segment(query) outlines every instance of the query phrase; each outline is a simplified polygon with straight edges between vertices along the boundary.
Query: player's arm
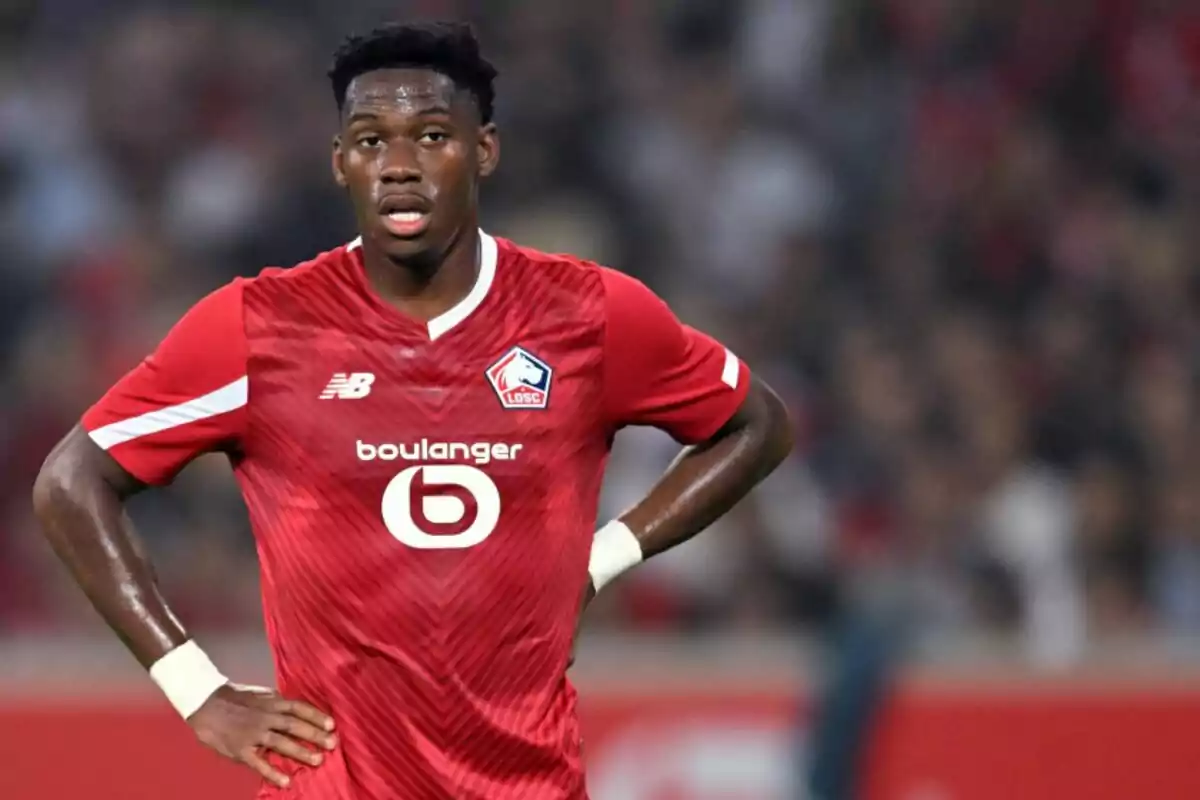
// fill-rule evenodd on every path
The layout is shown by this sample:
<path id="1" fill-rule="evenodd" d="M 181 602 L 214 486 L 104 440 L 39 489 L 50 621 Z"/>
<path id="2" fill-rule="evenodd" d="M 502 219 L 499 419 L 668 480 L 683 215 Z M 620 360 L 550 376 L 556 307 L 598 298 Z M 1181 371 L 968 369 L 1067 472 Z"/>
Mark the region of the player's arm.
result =
<path id="1" fill-rule="evenodd" d="M 47 457 L 33 489 L 33 505 L 49 542 L 103 618 L 120 637 L 204 743 L 282 785 L 287 779 L 260 756 L 257 749 L 267 747 L 310 765 L 318 762 L 296 739 L 329 746 L 332 721 L 311 706 L 231 684 L 191 639 L 163 598 L 151 564 L 125 509 L 125 500 L 148 486 L 167 484 L 188 463 L 201 453 L 237 449 L 245 431 L 247 406 L 246 349 L 242 325 L 240 284 L 234 283 L 204 298 L 173 328 L 154 353 L 117 383 Z"/>
<path id="2" fill-rule="evenodd" d="M 650 425 L 665 430 L 686 447 L 644 499 L 596 533 L 590 565 L 592 592 L 642 560 L 684 543 L 727 512 L 786 458 L 792 446 L 792 431 L 784 404 L 768 386 L 754 378 L 741 360 L 706 334 L 682 324 L 664 303 L 639 282 L 615 272 L 605 271 L 607 315 L 604 392 L 609 424 L 615 429 L 628 425 Z"/>

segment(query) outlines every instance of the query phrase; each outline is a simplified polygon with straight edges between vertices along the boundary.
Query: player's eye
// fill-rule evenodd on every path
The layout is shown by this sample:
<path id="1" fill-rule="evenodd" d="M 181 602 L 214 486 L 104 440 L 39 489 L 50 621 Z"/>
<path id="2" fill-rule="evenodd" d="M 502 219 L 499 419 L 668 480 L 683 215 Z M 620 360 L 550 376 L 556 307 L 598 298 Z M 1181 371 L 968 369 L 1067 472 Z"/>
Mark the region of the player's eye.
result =
<path id="1" fill-rule="evenodd" d="M 368 148 L 374 148 L 380 146 L 382 143 L 382 138 L 375 134 L 362 134 L 357 139 L 357 145 Z"/>
<path id="2" fill-rule="evenodd" d="M 450 138 L 449 134 L 443 131 L 437 130 L 431 130 L 423 133 L 419 140 L 421 143 L 436 144 L 446 141 Z"/>

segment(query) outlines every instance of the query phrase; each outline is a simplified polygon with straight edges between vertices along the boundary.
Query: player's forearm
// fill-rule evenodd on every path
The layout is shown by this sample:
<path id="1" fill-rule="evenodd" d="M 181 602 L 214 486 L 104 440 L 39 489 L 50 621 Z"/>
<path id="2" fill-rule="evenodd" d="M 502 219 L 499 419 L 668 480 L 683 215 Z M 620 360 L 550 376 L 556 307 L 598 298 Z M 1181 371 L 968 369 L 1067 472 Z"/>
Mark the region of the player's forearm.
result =
<path id="1" fill-rule="evenodd" d="M 642 501 L 621 516 L 621 520 L 637 538 L 644 557 L 649 557 L 687 541 L 725 514 L 780 464 L 791 450 L 792 432 L 785 406 L 775 393 L 761 382 L 755 381 L 742 407 L 726 426 L 707 442 L 686 448 Z"/>
<path id="2" fill-rule="evenodd" d="M 148 668 L 188 638 L 184 630 L 168 608 L 157 587 L 154 572 L 125 511 L 123 500 L 139 486 L 90 442 L 84 432 L 77 427 L 49 455 L 35 483 L 33 495 L 34 508 L 48 541 L 105 621 L 116 632 L 143 666 Z"/>

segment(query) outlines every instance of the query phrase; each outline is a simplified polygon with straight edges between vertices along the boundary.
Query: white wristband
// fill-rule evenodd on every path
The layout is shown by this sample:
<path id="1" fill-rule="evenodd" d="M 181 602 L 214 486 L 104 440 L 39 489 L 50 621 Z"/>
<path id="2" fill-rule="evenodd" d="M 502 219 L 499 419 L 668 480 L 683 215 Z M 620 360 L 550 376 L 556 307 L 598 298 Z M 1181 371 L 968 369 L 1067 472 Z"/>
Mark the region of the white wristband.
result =
<path id="1" fill-rule="evenodd" d="M 156 683 L 179 714 L 186 719 L 196 712 L 216 690 L 228 683 L 227 679 L 192 639 L 165 654 L 149 670 L 151 679 Z"/>
<path id="2" fill-rule="evenodd" d="M 589 563 L 589 572 L 594 588 L 597 593 L 609 582 L 628 569 L 640 563 L 643 559 L 643 552 L 640 543 L 629 527 L 619 520 L 613 520 L 595 532 Z"/>

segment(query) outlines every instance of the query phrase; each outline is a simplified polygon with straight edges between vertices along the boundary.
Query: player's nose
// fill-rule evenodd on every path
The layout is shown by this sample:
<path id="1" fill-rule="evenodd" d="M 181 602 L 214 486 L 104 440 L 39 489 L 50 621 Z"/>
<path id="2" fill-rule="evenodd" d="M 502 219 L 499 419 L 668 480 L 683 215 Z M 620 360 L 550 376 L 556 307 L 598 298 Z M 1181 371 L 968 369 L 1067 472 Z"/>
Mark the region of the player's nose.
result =
<path id="1" fill-rule="evenodd" d="M 418 182 L 423 178 L 415 148 L 400 146 L 398 147 L 389 147 L 383 157 L 384 161 L 380 173 L 381 180 L 386 183 L 395 183 Z"/>

